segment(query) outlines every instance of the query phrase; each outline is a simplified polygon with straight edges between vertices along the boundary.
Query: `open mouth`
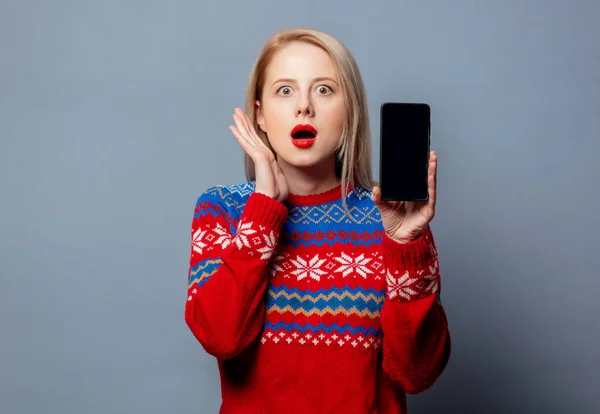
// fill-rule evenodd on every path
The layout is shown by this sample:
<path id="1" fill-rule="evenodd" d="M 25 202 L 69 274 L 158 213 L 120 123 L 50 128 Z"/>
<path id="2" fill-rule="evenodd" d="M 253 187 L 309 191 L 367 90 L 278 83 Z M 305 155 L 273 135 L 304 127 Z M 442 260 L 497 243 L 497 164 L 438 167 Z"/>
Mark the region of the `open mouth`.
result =
<path id="1" fill-rule="evenodd" d="M 301 148 L 305 148 L 309 147 L 313 144 L 316 139 L 317 133 L 316 129 L 310 125 L 298 125 L 291 131 L 292 142 L 295 146 Z"/>

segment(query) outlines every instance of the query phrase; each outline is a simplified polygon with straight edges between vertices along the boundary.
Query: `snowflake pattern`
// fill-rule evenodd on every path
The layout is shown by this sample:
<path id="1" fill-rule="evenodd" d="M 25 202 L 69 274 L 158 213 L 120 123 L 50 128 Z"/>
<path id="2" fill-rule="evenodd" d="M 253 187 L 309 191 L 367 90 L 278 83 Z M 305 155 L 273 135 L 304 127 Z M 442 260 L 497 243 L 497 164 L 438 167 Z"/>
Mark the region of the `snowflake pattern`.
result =
<path id="1" fill-rule="evenodd" d="M 439 286 L 439 278 L 438 280 L 439 271 L 437 259 L 433 266 L 429 266 L 429 273 L 421 276 L 422 272 L 417 272 L 417 277 L 411 277 L 408 270 L 401 275 L 393 274 L 388 270 L 386 276 L 389 299 L 400 298 L 407 300 L 417 299 L 426 295 L 436 293 Z"/>
<path id="2" fill-rule="evenodd" d="M 365 258 L 364 254 L 354 257 L 354 258 L 342 252 L 340 257 L 335 257 L 334 260 L 341 264 L 334 272 L 341 272 L 343 277 L 353 274 L 358 275 L 365 279 L 366 279 L 368 274 L 373 274 L 373 272 L 367 265 L 373 258 Z"/>
<path id="3" fill-rule="evenodd" d="M 194 233 L 192 237 L 192 247 L 195 253 L 202 254 L 203 250 L 203 248 L 207 247 L 207 243 L 204 243 L 202 240 L 206 234 L 206 230 L 202 230 L 201 228 L 198 228 Z"/>
<path id="4" fill-rule="evenodd" d="M 263 235 L 265 242 L 264 246 L 257 249 L 258 252 L 262 254 L 260 258 L 262 260 L 270 258 L 275 250 L 277 246 L 277 238 L 272 230 L 269 235 Z"/>
<path id="5" fill-rule="evenodd" d="M 435 246 L 431 240 L 427 240 L 429 251 L 434 258 L 431 265 L 419 270 L 386 269 L 381 250 L 374 247 L 373 240 L 379 237 L 376 232 L 358 231 L 324 234 L 320 232 L 312 233 L 310 238 L 306 237 L 307 232 L 291 232 L 291 243 L 282 245 L 283 252 L 278 251 L 279 240 L 277 232 L 268 230 L 259 223 L 239 219 L 235 235 L 229 228 L 228 223 L 234 225 L 244 208 L 243 198 L 252 192 L 252 188 L 243 187 L 229 188 L 229 192 L 223 193 L 218 188 L 217 192 L 229 208 L 229 212 L 235 210 L 239 215 L 231 217 L 234 223 L 228 221 L 224 224 L 215 223 L 210 226 L 204 226 L 193 233 L 192 244 L 195 253 L 204 254 L 209 250 L 236 247 L 253 257 L 268 261 L 268 272 L 270 276 L 291 279 L 282 284 L 296 288 L 296 281 L 305 281 L 297 285 L 301 295 L 303 283 L 310 282 L 320 288 L 322 278 L 339 278 L 340 285 L 352 277 L 356 281 L 348 281 L 363 288 L 377 286 L 379 298 L 384 298 L 386 287 L 389 299 L 413 300 L 439 291 L 439 271 Z M 361 317 L 360 324 L 365 330 L 348 332 L 344 323 L 349 316 L 340 314 L 336 319 L 342 328 L 338 330 L 322 330 L 322 326 L 314 325 L 314 331 L 308 332 L 296 324 L 280 329 L 278 315 L 282 312 L 292 312 L 297 308 L 290 306 L 284 309 L 282 304 L 282 308 L 273 313 L 271 326 L 263 332 L 260 339 L 263 344 L 298 344 L 303 346 L 348 347 L 364 350 L 378 349 L 382 343 L 382 334 L 378 321 L 379 315 Z M 335 206 L 329 209 L 294 207 L 289 210 L 289 220 L 292 225 L 302 223 L 303 225 L 339 222 L 350 223 L 342 210 Z M 352 209 L 353 216 L 360 222 L 367 224 L 381 221 L 373 205 Z M 349 248 L 341 252 L 332 245 L 323 244 L 336 237 L 341 237 L 343 242 L 348 241 Z M 319 245 L 310 253 L 293 254 L 294 243 L 313 248 L 313 238 Z M 192 301 L 201 288 L 195 285 L 188 291 L 188 301 Z M 293 314 L 295 322 L 301 321 L 303 312 Z M 329 301 L 325 291 L 323 301 L 325 307 Z"/>
<path id="6" fill-rule="evenodd" d="M 252 228 L 252 222 L 245 222 L 241 220 L 238 225 L 237 233 L 234 239 L 237 246 L 241 250 L 244 246 L 251 249 L 249 238 L 257 233 L 257 230 Z"/>
<path id="7" fill-rule="evenodd" d="M 303 258 L 299 256 L 294 260 L 292 258 L 291 263 L 297 268 L 291 272 L 293 275 L 297 276 L 297 280 L 299 281 L 305 278 L 314 279 L 315 281 L 319 281 L 321 276 L 323 276 L 328 273 L 320 268 L 326 261 L 326 259 L 320 259 L 318 254 L 308 261 Z"/>
<path id="8" fill-rule="evenodd" d="M 286 257 L 286 254 L 277 254 L 274 258 L 274 259 L 269 262 L 268 270 L 270 277 L 274 277 L 277 272 L 283 272 L 284 270 L 281 264 L 284 257 Z"/>
<path id="9" fill-rule="evenodd" d="M 214 244 L 220 245 L 222 249 L 224 249 L 228 247 L 232 240 L 232 237 L 230 233 L 223 227 L 219 224 L 217 222 L 217 224 L 216 228 L 212 230 L 213 232 L 216 236 L 216 240 L 213 241 Z"/>
<path id="10" fill-rule="evenodd" d="M 288 278 L 293 277 L 299 280 L 312 280 L 319 281 L 323 275 L 330 279 L 338 277 L 345 278 L 361 278 L 367 280 L 371 278 L 377 281 L 382 280 L 385 276 L 382 264 L 382 258 L 380 252 L 364 253 L 346 252 L 336 253 L 330 252 L 323 254 L 320 253 L 313 257 L 299 256 L 292 258 L 289 254 L 285 253 L 278 255 L 274 263 L 270 263 L 270 275 L 279 277 Z"/>
<path id="11" fill-rule="evenodd" d="M 260 260 L 268 260 L 273 254 L 277 247 L 277 243 L 278 239 L 276 233 L 272 230 L 267 233 L 264 227 L 260 225 L 259 230 L 255 229 L 252 222 L 239 222 L 236 235 L 234 237 L 221 223 L 216 223 L 213 227 L 209 227 L 204 229 L 199 228 L 192 234 L 192 247 L 195 253 L 202 254 L 206 250 L 211 250 L 218 246 L 221 251 L 225 249 L 232 244 L 235 244 L 239 249 L 246 248 L 250 250 L 248 254 L 253 255 L 256 253 L 260 254 Z"/>

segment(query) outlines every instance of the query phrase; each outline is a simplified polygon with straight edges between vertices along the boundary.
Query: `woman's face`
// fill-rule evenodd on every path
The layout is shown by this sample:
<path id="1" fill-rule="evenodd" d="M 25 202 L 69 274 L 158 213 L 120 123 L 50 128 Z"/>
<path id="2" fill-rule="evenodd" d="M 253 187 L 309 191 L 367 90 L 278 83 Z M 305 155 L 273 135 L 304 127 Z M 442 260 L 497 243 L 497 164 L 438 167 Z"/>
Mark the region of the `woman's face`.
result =
<path id="1" fill-rule="evenodd" d="M 259 126 L 267 134 L 270 144 L 278 156 L 278 161 L 284 169 L 289 166 L 297 168 L 305 168 L 319 166 L 335 165 L 335 151 L 340 141 L 344 122 L 344 100 L 333 62 L 327 53 L 317 46 L 303 42 L 292 42 L 276 53 L 267 67 L 261 101 L 257 102 L 256 115 Z M 294 134 L 295 128 L 309 130 Z"/>

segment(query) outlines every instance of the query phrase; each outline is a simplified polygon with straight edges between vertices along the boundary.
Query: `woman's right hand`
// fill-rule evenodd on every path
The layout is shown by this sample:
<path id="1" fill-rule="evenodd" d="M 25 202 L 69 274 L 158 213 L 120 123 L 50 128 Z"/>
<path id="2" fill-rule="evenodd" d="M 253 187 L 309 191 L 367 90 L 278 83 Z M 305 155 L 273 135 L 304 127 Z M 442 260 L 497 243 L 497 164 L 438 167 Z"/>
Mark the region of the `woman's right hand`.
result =
<path id="1" fill-rule="evenodd" d="M 241 146 L 254 162 L 256 181 L 256 187 L 255 191 L 282 202 L 288 197 L 288 184 L 279 164 L 278 164 L 272 151 L 265 145 L 257 134 L 248 117 L 241 109 L 235 108 L 233 118 L 236 126 L 229 126 L 229 128 Z"/>

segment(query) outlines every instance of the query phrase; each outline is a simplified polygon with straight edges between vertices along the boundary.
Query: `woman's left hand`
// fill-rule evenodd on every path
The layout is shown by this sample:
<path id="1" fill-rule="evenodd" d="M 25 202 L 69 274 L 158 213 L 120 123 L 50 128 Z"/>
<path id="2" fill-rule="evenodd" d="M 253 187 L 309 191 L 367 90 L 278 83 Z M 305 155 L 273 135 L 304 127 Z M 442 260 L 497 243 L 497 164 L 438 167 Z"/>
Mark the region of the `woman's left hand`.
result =
<path id="1" fill-rule="evenodd" d="M 437 156 L 435 151 L 431 151 L 430 155 L 428 175 L 428 200 L 411 202 L 407 201 L 381 201 L 381 189 L 377 185 L 373 189 L 372 199 L 379 209 L 385 231 L 391 238 L 401 243 L 407 243 L 419 237 L 427 227 L 435 215 L 436 192 L 437 176 Z"/>

